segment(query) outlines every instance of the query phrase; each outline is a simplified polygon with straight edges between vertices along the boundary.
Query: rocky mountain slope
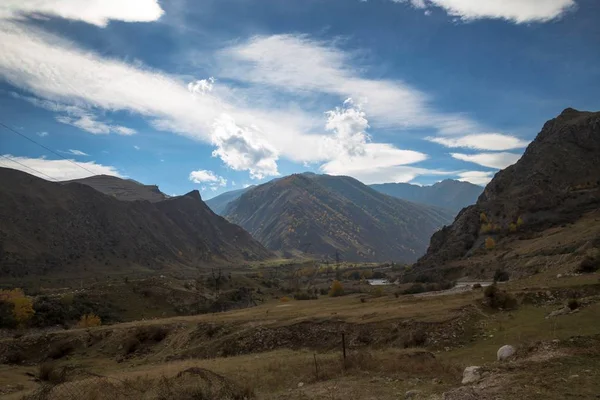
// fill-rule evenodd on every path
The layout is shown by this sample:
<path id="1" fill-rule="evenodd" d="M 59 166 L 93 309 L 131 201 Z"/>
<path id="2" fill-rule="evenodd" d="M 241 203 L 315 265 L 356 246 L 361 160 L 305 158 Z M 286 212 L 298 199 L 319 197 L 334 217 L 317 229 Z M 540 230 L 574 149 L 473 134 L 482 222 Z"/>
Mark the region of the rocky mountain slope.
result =
<path id="1" fill-rule="evenodd" d="M 457 212 L 466 207 L 475 203 L 483 191 L 483 187 L 467 182 L 447 179 L 430 186 L 420 186 L 407 183 L 390 183 L 369 185 L 370 187 L 382 193 L 402 199 L 418 203 L 430 205 L 445 208 Z"/>
<path id="2" fill-rule="evenodd" d="M 296 174 L 258 186 L 248 191 L 230 204 L 224 213 L 229 220 L 243 227 L 268 248 L 287 256 L 303 253 L 334 258 L 337 251 L 343 260 L 404 261 L 414 260 L 424 252 L 430 235 L 450 220 L 450 213 L 442 209 L 419 205 L 382 194 L 350 177 L 307 174 Z"/>
<path id="3" fill-rule="evenodd" d="M 139 201 L 121 201 L 82 184 L 76 183 L 64 184 L 49 182 L 16 170 L 0 168 L 0 178 L 3 183 L 0 192 L 0 276 L 14 276 L 112 271 L 121 271 L 134 268 L 153 269 L 182 266 L 195 268 L 216 263 L 269 258 L 270 253 L 244 230 L 212 212 L 201 199 L 197 191 L 159 202 Z"/>
<path id="4" fill-rule="evenodd" d="M 122 179 L 117 177 L 106 175 L 97 175 L 86 178 L 61 182 L 66 184 L 71 183 L 80 183 L 91 187 L 107 195 L 112 196 L 117 199 L 126 201 L 145 200 L 152 202 L 157 202 L 165 200 L 170 197 L 160 191 L 157 185 L 145 185 L 130 179 Z"/>
<path id="5" fill-rule="evenodd" d="M 433 235 L 428 251 L 417 263 L 416 268 L 425 269 L 448 267 L 452 265 L 459 269 L 463 260 L 487 257 L 486 253 L 493 252 L 496 256 L 481 263 L 482 269 L 491 264 L 510 268 L 510 257 L 518 258 L 519 254 L 510 254 L 511 242 L 539 237 L 550 237 L 576 223 L 585 215 L 592 213 L 600 207 L 600 113 L 582 112 L 572 109 L 566 109 L 556 118 L 548 121 L 517 163 L 499 172 L 487 186 L 475 205 L 466 208 L 456 218 L 454 223 Z M 555 243 L 557 254 L 577 254 L 581 248 L 581 256 L 587 247 L 600 246 L 600 237 L 590 242 L 575 242 L 566 249 L 560 249 L 561 243 Z M 571 242 L 576 239 L 573 235 L 585 236 L 586 230 L 569 234 Z M 499 249 L 506 250 L 502 255 Z"/>
<path id="6" fill-rule="evenodd" d="M 254 185 L 247 188 L 225 192 L 215 197 L 205 201 L 208 206 L 212 209 L 212 211 L 219 215 L 223 215 L 227 207 L 230 203 L 238 198 L 243 194 L 249 190 L 255 187 Z"/>

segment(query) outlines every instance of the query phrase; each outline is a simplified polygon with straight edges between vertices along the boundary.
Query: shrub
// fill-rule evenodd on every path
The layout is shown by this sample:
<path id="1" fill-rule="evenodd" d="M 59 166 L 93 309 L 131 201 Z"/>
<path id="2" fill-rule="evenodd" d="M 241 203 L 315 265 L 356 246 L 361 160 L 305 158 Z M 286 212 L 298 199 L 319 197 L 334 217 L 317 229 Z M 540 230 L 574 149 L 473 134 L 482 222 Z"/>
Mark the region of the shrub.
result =
<path id="1" fill-rule="evenodd" d="M 101 318 L 94 314 L 86 314 L 82 316 L 81 317 L 77 325 L 80 328 L 85 328 L 96 327 L 101 325 Z"/>
<path id="2" fill-rule="evenodd" d="M 341 282 L 337 280 L 334 280 L 332 284 L 329 292 L 329 296 L 331 297 L 335 297 L 342 296 L 344 293 L 344 288 Z"/>
<path id="3" fill-rule="evenodd" d="M 379 297 L 383 296 L 384 293 L 383 288 L 379 287 L 377 287 L 372 291 L 372 295 L 375 297 Z"/>
<path id="4" fill-rule="evenodd" d="M 510 233 L 514 233 L 517 232 L 517 225 L 514 223 L 510 223 L 509 226 L 509 231 Z"/>
<path id="5" fill-rule="evenodd" d="M 324 296 L 328 294 L 328 290 L 325 288 L 321 288 L 320 290 L 319 288 L 319 292 L 321 295 L 325 295 Z"/>
<path id="6" fill-rule="evenodd" d="M 403 291 L 402 293 L 405 294 L 416 294 L 425 292 L 426 290 L 424 285 L 420 283 L 415 283 L 408 288 Z"/>
<path id="7" fill-rule="evenodd" d="M 34 316 L 35 312 L 33 308 L 33 302 L 30 298 L 26 297 L 22 289 L 17 288 L 10 290 L 0 290 L 0 303 L 3 303 L 0 319 L 4 327 L 13 324 L 11 325 L 25 326 L 31 319 Z M 8 313 L 12 313 L 12 318 L 8 317 Z"/>
<path id="8" fill-rule="evenodd" d="M 496 244 L 493 238 L 489 237 L 487 237 L 485 241 L 485 248 L 488 250 L 492 250 L 494 249 Z"/>
<path id="9" fill-rule="evenodd" d="M 479 283 L 477 283 L 473 285 L 472 288 L 475 289 L 481 289 L 482 287 L 483 286 Z"/>
<path id="10" fill-rule="evenodd" d="M 360 298 L 361 303 L 366 303 L 367 301 L 367 299 L 365 298 Z"/>
<path id="11" fill-rule="evenodd" d="M 576 299 L 570 299 L 568 302 L 568 307 L 572 310 L 574 310 L 580 307 L 580 304 L 578 300 Z"/>
<path id="12" fill-rule="evenodd" d="M 596 272 L 599 268 L 600 270 L 600 256 L 587 256 L 580 264 L 578 268 L 577 266 L 576 272 L 581 273 L 591 273 Z"/>
<path id="13" fill-rule="evenodd" d="M 504 282 L 508 281 L 510 276 L 508 272 L 507 272 L 503 270 L 499 269 L 495 271 L 494 278 L 494 282 Z"/>
<path id="14" fill-rule="evenodd" d="M 74 350 L 75 346 L 71 342 L 64 340 L 66 341 L 61 341 L 56 343 L 51 346 L 47 354 L 47 358 L 54 359 L 54 360 L 62 358 L 69 354 Z"/>
<path id="15" fill-rule="evenodd" d="M 495 284 L 486 288 L 484 292 L 484 301 L 490 308 L 497 309 L 511 310 L 518 308 L 518 302 L 516 298 L 510 294 L 505 291 L 501 291 Z"/>
<path id="16" fill-rule="evenodd" d="M 284 296 L 280 298 L 280 301 L 283 302 L 289 302 L 290 300 L 290 298 L 286 296 Z"/>
<path id="17" fill-rule="evenodd" d="M 299 292 L 294 295 L 294 299 L 297 300 L 313 300 L 317 299 L 317 297 L 316 295 L 312 295 L 306 292 Z"/>
<path id="18" fill-rule="evenodd" d="M 480 222 L 484 223 L 488 223 L 489 222 L 487 216 L 484 212 L 481 212 L 480 215 Z"/>

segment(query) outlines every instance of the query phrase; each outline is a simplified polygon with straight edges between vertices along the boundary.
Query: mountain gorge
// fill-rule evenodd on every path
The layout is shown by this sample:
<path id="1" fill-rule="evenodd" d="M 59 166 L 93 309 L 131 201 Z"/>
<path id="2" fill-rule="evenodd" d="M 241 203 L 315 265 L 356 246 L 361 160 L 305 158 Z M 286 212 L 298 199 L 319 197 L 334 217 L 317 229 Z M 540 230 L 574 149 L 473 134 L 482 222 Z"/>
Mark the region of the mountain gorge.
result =
<path id="1" fill-rule="evenodd" d="M 46 181 L 19 171 L 1 168 L 0 175 L 3 183 L 0 194 L 0 275 L 11 276 L 82 273 L 87 270 L 99 274 L 109 271 L 125 271 L 136 268 L 155 270 L 172 267 L 196 268 L 213 264 L 247 260 L 261 260 L 270 257 L 271 253 L 255 240 L 244 230 L 212 212 L 202 200 L 197 190 L 186 195 L 153 202 L 135 199 L 129 190 L 126 195 L 127 201 L 120 200 L 118 195 L 106 195 L 85 184 L 74 182 L 63 184 Z M 149 188 L 142 185 L 136 191 L 147 197 Z M 125 180 L 120 185 L 132 188 L 136 184 Z M 151 187 L 154 199 L 160 195 Z M 110 177 L 113 187 L 118 178 Z"/>
<path id="2" fill-rule="evenodd" d="M 415 204 L 382 194 L 350 177 L 307 174 L 297 174 L 272 181 L 249 190 L 227 206 L 225 213 L 227 219 L 247 230 L 268 249 L 279 252 L 283 256 L 291 256 L 305 253 L 332 258 L 338 253 L 343 260 L 360 261 L 412 261 L 424 252 L 430 235 L 451 220 L 451 213 L 442 209 Z"/>
<path id="3" fill-rule="evenodd" d="M 545 267 L 549 252 L 574 258 L 573 262 L 596 248 L 600 248 L 600 240 L 586 224 L 577 228 L 570 228 L 570 233 L 560 239 L 556 239 L 571 226 L 584 220 L 599 221 L 594 215 L 600 206 L 600 113 L 582 112 L 570 108 L 565 110 L 556 118 L 548 121 L 517 163 L 499 172 L 487 186 L 475 205 L 466 208 L 456 218 L 454 223 L 433 235 L 428 251 L 416 264 L 417 269 L 453 268 L 460 270 L 468 266 L 485 269 L 486 265 L 493 265 L 499 268 L 510 268 L 518 264 L 532 273 Z M 534 245 L 541 248 L 539 258 L 528 263 L 524 262 L 525 258 L 537 255 L 532 250 L 516 251 L 525 241 L 539 239 L 544 235 L 544 241 Z M 499 252 L 499 256 L 492 259 L 487 253 Z M 563 257 L 561 263 L 566 263 L 570 258 Z M 553 240 L 555 248 L 548 249 Z"/>
<path id="4" fill-rule="evenodd" d="M 483 191 L 483 187 L 467 182 L 447 179 L 429 186 L 422 186 L 406 183 L 394 183 L 374 184 L 369 186 L 382 193 L 395 197 L 417 203 L 440 207 L 453 211 L 457 213 L 463 208 L 475 203 Z"/>

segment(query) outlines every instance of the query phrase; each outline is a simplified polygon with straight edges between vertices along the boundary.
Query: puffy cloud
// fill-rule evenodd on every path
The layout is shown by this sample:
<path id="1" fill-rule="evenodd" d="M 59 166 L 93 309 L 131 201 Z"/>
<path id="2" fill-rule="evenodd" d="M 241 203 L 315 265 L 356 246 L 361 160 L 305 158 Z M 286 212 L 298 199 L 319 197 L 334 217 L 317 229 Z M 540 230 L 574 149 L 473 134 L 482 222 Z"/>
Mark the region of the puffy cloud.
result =
<path id="1" fill-rule="evenodd" d="M 212 152 L 213 157 L 218 157 L 229 167 L 235 170 L 248 170 L 252 179 L 261 179 L 267 176 L 275 176 L 279 175 L 276 161 L 278 160 L 278 153 L 263 137 L 256 127 L 239 127 L 231 116 L 223 114 L 213 124 L 212 142 L 217 148 Z"/>
<path id="2" fill-rule="evenodd" d="M 93 161 L 85 162 L 75 162 L 75 160 L 68 160 L 64 159 L 56 160 L 51 160 L 44 158 L 36 158 L 20 157 L 9 155 L 4 155 L 0 160 L 0 166 L 20 170 L 47 180 L 50 177 L 56 180 L 67 180 L 78 179 L 101 174 L 123 177 L 119 172 L 116 167 L 98 164 Z"/>
<path id="3" fill-rule="evenodd" d="M 227 184 L 227 180 L 224 178 L 213 173 L 213 171 L 207 170 L 198 170 L 196 171 L 192 171 L 189 176 L 189 180 L 195 183 L 201 184 L 202 183 L 207 183 L 209 188 L 214 191 L 218 189 L 218 187 L 225 187 Z M 207 186 L 202 186 L 202 191 L 206 190 Z"/>
<path id="4" fill-rule="evenodd" d="M 349 97 L 344 103 L 344 108 L 337 107 L 336 109 L 326 112 L 327 117 L 326 130 L 335 132 L 333 139 L 334 146 L 339 148 L 341 152 L 350 156 L 364 155 L 366 142 L 370 140 L 370 136 L 366 133 L 366 129 L 369 127 L 366 115 L 359 106 L 354 105 L 353 100 Z M 336 148 L 335 154 L 340 154 Z"/>
<path id="5" fill-rule="evenodd" d="M 480 150 L 484 150 L 499 151 L 516 149 L 526 147 L 529 142 L 520 139 L 516 137 L 502 134 L 492 133 L 487 134 L 476 134 L 457 137 L 428 137 L 426 140 L 452 148 L 468 148 Z"/>
<path id="6" fill-rule="evenodd" d="M 212 76 L 208 79 L 198 80 L 188 83 L 188 89 L 190 93 L 195 94 L 199 94 L 203 95 L 203 94 L 211 92 L 213 88 L 215 80 Z"/>
<path id="7" fill-rule="evenodd" d="M 82 21 L 103 27 L 107 25 L 109 20 L 117 20 L 129 22 L 148 22 L 158 20 L 164 13 L 157 0 L 83 0 L 3 0 L 0 4 L 0 19 L 19 18 L 26 16 L 35 16 L 44 15 Z"/>
<path id="8" fill-rule="evenodd" d="M 458 179 L 456 180 L 468 182 L 478 185 L 484 185 L 490 182 L 494 175 L 494 172 L 474 171 L 466 171 L 458 174 Z"/>
<path id="9" fill-rule="evenodd" d="M 486 167 L 499 169 L 503 169 L 517 162 L 521 157 L 521 155 L 507 152 L 501 152 L 497 153 L 485 153 L 471 154 L 451 153 L 452 157 L 463 161 L 475 163 Z"/>
<path id="10" fill-rule="evenodd" d="M 576 4 L 575 0 L 391 0 L 398 3 L 410 3 L 413 7 L 421 9 L 431 7 L 438 7 L 444 9 L 449 15 L 457 17 L 467 21 L 481 19 L 505 19 L 516 23 L 537 22 L 544 22 L 559 18 L 569 11 L 575 8 Z"/>

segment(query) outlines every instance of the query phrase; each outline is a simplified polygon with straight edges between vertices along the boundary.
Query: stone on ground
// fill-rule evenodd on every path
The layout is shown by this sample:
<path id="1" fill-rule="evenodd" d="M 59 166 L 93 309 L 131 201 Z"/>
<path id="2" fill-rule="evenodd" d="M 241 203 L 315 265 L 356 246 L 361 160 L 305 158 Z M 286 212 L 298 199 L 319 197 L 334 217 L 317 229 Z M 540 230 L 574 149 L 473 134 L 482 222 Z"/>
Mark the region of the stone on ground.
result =
<path id="1" fill-rule="evenodd" d="M 513 346 L 509 345 L 505 345 L 500 348 L 497 353 L 497 360 L 500 361 L 504 361 L 511 357 L 516 353 L 516 349 Z"/>
<path id="2" fill-rule="evenodd" d="M 468 384 L 476 382 L 481 379 L 481 367 L 477 366 L 471 366 L 464 369 L 463 375 L 462 384 Z"/>

